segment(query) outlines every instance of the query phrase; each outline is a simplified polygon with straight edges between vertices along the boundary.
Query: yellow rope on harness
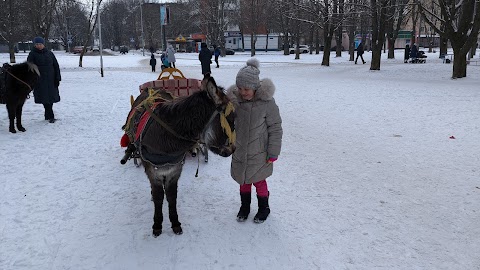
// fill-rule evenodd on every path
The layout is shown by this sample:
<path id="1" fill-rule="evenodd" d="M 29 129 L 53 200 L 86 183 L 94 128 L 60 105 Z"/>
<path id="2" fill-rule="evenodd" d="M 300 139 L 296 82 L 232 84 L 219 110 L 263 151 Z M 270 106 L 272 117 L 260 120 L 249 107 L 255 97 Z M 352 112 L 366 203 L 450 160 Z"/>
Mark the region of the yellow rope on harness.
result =
<path id="1" fill-rule="evenodd" d="M 226 118 L 230 113 L 234 111 L 234 107 L 232 103 L 230 102 L 229 102 L 226 107 L 225 112 L 221 112 L 220 115 L 220 119 L 221 125 L 228 137 L 231 144 L 235 144 L 236 140 L 236 133 L 234 129 L 233 132 Z"/>
<path id="2" fill-rule="evenodd" d="M 163 98 L 161 95 L 159 90 L 155 90 L 149 87 L 148 92 L 148 97 L 143 100 L 140 104 L 135 107 L 135 111 L 144 113 L 144 108 L 148 107 L 150 108 L 153 106 L 154 102 L 160 99 L 167 101 L 167 99 Z M 134 113 L 127 121 L 127 122 L 125 126 L 125 130 L 129 136 L 132 136 L 131 140 L 133 137 L 133 133 L 131 124 L 132 120 L 133 119 L 135 114 Z M 131 99 L 131 101 L 133 107 L 133 103 Z M 130 98 L 133 99 L 133 97 Z"/>

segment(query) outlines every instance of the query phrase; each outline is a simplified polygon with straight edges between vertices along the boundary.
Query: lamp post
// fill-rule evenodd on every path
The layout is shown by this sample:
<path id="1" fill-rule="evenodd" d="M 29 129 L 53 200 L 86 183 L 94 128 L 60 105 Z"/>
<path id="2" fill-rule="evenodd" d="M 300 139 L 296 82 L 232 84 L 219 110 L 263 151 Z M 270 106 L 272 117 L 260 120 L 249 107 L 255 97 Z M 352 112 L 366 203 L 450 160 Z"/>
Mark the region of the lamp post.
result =
<path id="1" fill-rule="evenodd" d="M 103 49 L 102 42 L 101 22 L 101 17 L 99 11 L 100 0 L 97 5 L 98 26 L 99 32 L 99 43 L 100 61 L 100 69 L 101 77 L 104 77 L 103 66 L 103 57 L 102 53 Z"/>
<path id="2" fill-rule="evenodd" d="M 145 56 L 145 43 L 144 36 L 143 19 L 143 10 L 142 12 L 143 1 L 141 0 L 140 3 L 140 7 L 141 23 L 141 29 L 142 45 L 142 55 Z"/>

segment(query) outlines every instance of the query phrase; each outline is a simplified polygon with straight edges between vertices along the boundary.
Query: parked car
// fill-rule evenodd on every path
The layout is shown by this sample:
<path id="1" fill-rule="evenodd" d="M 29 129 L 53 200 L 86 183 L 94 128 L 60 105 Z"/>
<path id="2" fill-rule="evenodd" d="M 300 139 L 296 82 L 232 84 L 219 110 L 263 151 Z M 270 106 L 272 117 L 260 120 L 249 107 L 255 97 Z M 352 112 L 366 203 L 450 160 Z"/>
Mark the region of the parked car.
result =
<path id="1" fill-rule="evenodd" d="M 332 46 L 334 47 L 331 47 L 330 51 L 336 51 L 336 46 Z M 321 45 L 320 47 L 320 51 L 324 51 L 324 45 Z M 341 48 L 342 48 L 342 51 L 346 50 L 345 49 L 343 45 Z"/>
<path id="2" fill-rule="evenodd" d="M 308 45 L 299 45 L 300 54 L 301 53 L 309 53 L 310 51 Z M 296 52 L 296 46 L 295 46 L 291 48 L 289 48 L 289 53 L 291 54 L 295 54 Z"/>
<path id="3" fill-rule="evenodd" d="M 226 53 L 226 55 L 234 55 L 235 53 L 235 51 L 231 49 L 225 49 Z"/>
<path id="4" fill-rule="evenodd" d="M 84 47 L 82 46 L 75 46 L 72 51 L 73 51 L 74 54 L 80 53 L 82 52 Z"/>
<path id="5" fill-rule="evenodd" d="M 100 50 L 99 47 L 100 46 L 92 46 L 92 49 L 91 50 L 95 52 L 96 50 L 98 52 Z"/>

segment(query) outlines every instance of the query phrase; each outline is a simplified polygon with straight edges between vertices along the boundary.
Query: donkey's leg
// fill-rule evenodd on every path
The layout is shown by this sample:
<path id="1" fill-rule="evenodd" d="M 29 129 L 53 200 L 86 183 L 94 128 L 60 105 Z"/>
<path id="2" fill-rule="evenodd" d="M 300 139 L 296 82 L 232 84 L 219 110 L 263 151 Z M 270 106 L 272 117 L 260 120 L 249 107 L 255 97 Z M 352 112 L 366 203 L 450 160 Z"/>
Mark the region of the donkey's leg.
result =
<path id="1" fill-rule="evenodd" d="M 18 130 L 22 132 L 25 132 L 26 130 L 22 125 L 21 121 L 22 117 L 22 112 L 23 106 L 25 102 L 25 100 L 21 101 L 20 101 L 16 108 L 16 125 Z"/>
<path id="2" fill-rule="evenodd" d="M 162 181 L 154 181 L 157 182 L 153 184 L 151 180 L 151 191 L 152 199 L 154 203 L 154 223 L 152 227 L 153 231 L 153 236 L 155 237 L 159 236 L 162 232 L 162 228 L 163 216 L 162 209 L 164 197 L 164 191 L 163 186 L 157 183 Z"/>
<path id="3" fill-rule="evenodd" d="M 16 103 L 9 102 L 7 99 L 7 105 L 6 105 L 8 113 L 9 119 L 9 131 L 12 133 L 16 133 L 15 126 L 14 128 L 15 112 L 15 107 Z"/>
<path id="4" fill-rule="evenodd" d="M 171 222 L 173 232 L 178 235 L 183 233 L 182 227 L 181 229 L 181 224 L 178 219 L 177 208 L 176 206 L 177 202 L 178 180 L 181 172 L 181 167 L 177 172 L 173 173 L 172 176 L 166 179 L 167 180 L 165 184 L 166 196 L 168 202 L 169 214 L 169 218 Z"/>
<path id="5" fill-rule="evenodd" d="M 162 227 L 163 217 L 162 208 L 163 204 L 164 194 L 163 182 L 165 177 L 161 175 L 157 174 L 155 169 L 150 163 L 146 162 L 142 162 L 144 166 L 147 175 L 150 181 L 151 187 L 151 192 L 152 200 L 154 203 L 154 223 L 152 227 L 153 231 L 153 236 L 156 237 L 160 235 L 162 231 Z"/>

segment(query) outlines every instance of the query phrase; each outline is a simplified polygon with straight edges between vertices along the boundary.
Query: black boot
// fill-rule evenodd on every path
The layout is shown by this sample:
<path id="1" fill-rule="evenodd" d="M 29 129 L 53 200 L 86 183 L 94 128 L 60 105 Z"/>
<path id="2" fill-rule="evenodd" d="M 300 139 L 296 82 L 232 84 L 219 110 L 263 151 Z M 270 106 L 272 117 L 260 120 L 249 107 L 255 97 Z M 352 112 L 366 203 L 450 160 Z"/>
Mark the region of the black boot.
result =
<path id="1" fill-rule="evenodd" d="M 247 219 L 250 212 L 251 197 L 251 193 L 240 193 L 241 199 L 241 206 L 239 211 L 237 215 L 237 221 L 242 222 L 243 222 Z"/>
<path id="2" fill-rule="evenodd" d="M 270 210 L 268 200 L 269 197 L 261 197 L 257 195 L 258 203 L 258 211 L 254 218 L 254 222 L 257 223 L 263 223 L 267 218 L 270 212 Z"/>

